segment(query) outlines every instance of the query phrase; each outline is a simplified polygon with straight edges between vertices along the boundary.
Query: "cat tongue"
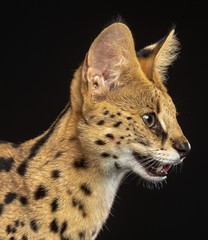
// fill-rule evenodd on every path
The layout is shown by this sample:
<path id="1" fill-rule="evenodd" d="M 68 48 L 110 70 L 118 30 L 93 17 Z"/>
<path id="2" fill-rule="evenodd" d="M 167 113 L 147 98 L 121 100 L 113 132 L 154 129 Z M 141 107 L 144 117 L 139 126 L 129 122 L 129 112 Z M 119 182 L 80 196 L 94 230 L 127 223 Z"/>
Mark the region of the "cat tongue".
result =
<path id="1" fill-rule="evenodd" d="M 155 174 L 160 175 L 158 176 L 163 176 L 167 175 L 168 170 L 172 167 L 171 166 L 170 164 L 165 164 L 167 165 L 161 165 L 160 168 L 159 166 L 155 172 Z"/>
<path id="2" fill-rule="evenodd" d="M 167 165 L 164 165 L 162 170 L 168 172 L 168 171 L 171 167 L 171 165 L 169 164 L 165 164 Z"/>

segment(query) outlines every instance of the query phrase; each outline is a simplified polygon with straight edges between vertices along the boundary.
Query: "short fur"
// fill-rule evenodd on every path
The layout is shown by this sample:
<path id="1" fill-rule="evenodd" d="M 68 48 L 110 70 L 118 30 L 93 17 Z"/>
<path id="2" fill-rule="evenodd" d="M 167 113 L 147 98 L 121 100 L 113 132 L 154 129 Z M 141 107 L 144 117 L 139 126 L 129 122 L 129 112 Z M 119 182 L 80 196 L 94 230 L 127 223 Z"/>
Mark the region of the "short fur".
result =
<path id="1" fill-rule="evenodd" d="M 33 239 L 58 240 L 94 240 L 108 217 L 118 187 L 125 174 L 129 171 L 133 171 L 145 180 L 155 183 L 162 182 L 166 177 L 165 173 L 171 166 L 181 162 L 187 154 L 190 147 L 180 128 L 176 119 L 176 109 L 163 83 L 164 73 L 169 65 L 174 61 L 179 48 L 173 29 L 167 37 L 155 44 L 143 49 L 137 57 L 131 32 L 127 26 L 121 23 L 114 23 L 102 31 L 92 44 L 84 61 L 75 73 L 70 88 L 70 102 L 49 129 L 39 137 L 17 145 L 1 141 L 0 149 L 0 240 L 29 240 Z M 155 169 L 150 165 L 154 164 Z"/>

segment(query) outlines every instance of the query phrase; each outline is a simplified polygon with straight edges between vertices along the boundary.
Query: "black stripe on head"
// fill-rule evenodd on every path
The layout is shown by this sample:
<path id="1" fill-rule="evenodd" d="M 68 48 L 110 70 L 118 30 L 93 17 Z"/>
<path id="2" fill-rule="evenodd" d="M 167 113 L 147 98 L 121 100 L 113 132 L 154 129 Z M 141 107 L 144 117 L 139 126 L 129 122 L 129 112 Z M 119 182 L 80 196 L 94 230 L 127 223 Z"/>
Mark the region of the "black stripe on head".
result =
<path id="1" fill-rule="evenodd" d="M 160 104 L 158 100 L 157 103 L 157 107 L 156 111 L 157 109 L 157 114 L 161 113 L 160 112 Z"/>
<path id="2" fill-rule="evenodd" d="M 168 136 L 168 135 L 164 130 L 161 125 L 161 124 L 157 118 L 156 117 L 156 121 L 153 127 L 150 128 L 155 131 L 155 134 L 159 137 L 161 137 L 161 144 L 163 145 L 166 140 Z"/>
<path id="3" fill-rule="evenodd" d="M 162 146 L 168 137 L 168 135 L 164 130 L 161 135 L 162 141 L 161 139 Z"/>

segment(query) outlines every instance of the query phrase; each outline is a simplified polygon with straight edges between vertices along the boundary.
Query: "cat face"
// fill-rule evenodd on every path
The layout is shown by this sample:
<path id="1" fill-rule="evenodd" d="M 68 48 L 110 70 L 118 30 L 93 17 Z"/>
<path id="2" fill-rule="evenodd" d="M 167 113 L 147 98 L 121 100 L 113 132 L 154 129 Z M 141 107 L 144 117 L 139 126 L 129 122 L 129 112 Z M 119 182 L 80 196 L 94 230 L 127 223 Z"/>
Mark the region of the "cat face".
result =
<path id="1" fill-rule="evenodd" d="M 171 98 L 168 94 L 164 84 L 167 67 L 175 60 L 178 52 L 178 42 L 173 30 L 164 38 L 157 43 L 146 47 L 137 54 L 135 50 L 133 39 L 130 30 L 124 25 L 120 23 L 115 23 L 103 31 L 95 40 L 91 46 L 83 64 L 77 73 L 80 83 L 79 87 L 80 91 L 80 98 L 81 114 L 84 120 L 80 125 L 80 138 L 83 146 L 90 158 L 94 158 L 94 163 L 104 171 L 125 170 L 131 170 L 135 172 L 145 179 L 154 182 L 158 182 L 165 179 L 170 168 L 174 165 L 178 164 L 186 157 L 190 150 L 190 144 L 183 134 L 176 118 L 176 110 Z M 71 93 L 73 99 L 73 90 Z"/>

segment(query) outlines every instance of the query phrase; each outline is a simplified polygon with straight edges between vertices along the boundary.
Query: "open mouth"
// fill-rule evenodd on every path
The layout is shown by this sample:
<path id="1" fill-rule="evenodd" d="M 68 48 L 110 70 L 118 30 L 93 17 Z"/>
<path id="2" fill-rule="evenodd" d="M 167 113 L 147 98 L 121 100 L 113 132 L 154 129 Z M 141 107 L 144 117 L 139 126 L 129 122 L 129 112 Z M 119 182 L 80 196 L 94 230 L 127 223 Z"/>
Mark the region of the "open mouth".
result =
<path id="1" fill-rule="evenodd" d="M 135 158 L 145 170 L 149 175 L 157 177 L 163 177 L 167 175 L 172 165 L 170 164 L 163 164 L 160 162 L 151 158 L 143 156 L 140 154 L 136 152 L 133 152 L 133 155 Z"/>

